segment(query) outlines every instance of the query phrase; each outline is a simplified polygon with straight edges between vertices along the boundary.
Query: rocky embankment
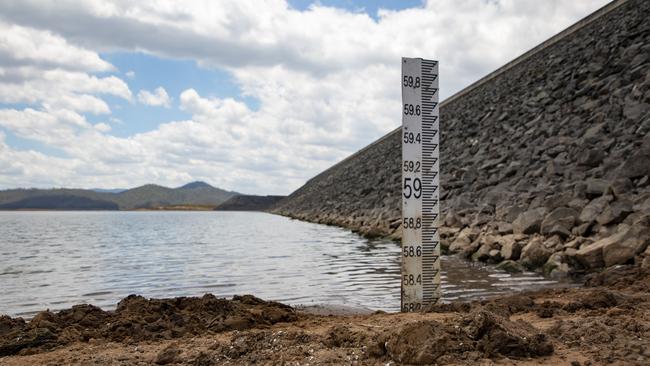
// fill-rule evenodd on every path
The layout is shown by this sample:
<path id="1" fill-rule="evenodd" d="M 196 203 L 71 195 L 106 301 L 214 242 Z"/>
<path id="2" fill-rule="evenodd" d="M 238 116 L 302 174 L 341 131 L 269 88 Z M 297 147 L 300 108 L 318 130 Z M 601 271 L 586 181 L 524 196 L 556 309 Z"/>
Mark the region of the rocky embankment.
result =
<path id="1" fill-rule="evenodd" d="M 441 193 L 443 249 L 478 261 L 498 263 L 507 270 L 539 269 L 556 278 L 623 263 L 650 264 L 650 78 L 650 1 L 623 1 L 621 5 L 547 46 L 484 83 L 470 88 L 441 103 Z M 401 140 L 397 130 L 314 178 L 273 208 L 273 212 L 304 220 L 347 227 L 366 235 L 400 237 L 401 197 Z"/>
<path id="2" fill-rule="evenodd" d="M 286 196 L 266 195 L 268 196 L 246 195 L 238 195 L 229 199 L 215 208 L 216 211 L 264 211 L 276 204 Z"/>

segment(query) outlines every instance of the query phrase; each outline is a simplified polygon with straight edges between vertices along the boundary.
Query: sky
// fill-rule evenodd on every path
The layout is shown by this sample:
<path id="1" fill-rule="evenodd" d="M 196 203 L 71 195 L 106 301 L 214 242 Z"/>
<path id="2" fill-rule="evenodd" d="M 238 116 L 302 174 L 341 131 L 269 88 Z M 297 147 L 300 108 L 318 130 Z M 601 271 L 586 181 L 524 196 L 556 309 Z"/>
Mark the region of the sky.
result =
<path id="1" fill-rule="evenodd" d="M 604 5 L 605 0 L 436 0 L 374 1 L 250 0 L 144 1 L 108 0 L 3 0 L 0 4 L 0 189 L 37 187 L 126 188 L 152 183 L 173 187 L 199 180 L 227 190 L 253 194 L 288 194 L 325 169 L 400 126 L 400 57 L 421 57 L 440 61 L 440 99 L 446 98 Z"/>

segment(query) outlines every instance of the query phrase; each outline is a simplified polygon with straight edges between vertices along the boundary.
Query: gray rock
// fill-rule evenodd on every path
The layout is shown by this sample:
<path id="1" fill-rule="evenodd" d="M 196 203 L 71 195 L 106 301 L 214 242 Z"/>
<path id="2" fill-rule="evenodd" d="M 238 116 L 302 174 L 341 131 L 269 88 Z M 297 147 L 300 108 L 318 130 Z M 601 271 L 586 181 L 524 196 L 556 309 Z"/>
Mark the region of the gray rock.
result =
<path id="1" fill-rule="evenodd" d="M 583 224 L 576 226 L 572 229 L 572 233 L 577 236 L 585 236 L 588 232 L 591 226 L 591 223 L 583 223 Z"/>
<path id="2" fill-rule="evenodd" d="M 507 222 L 499 222 L 498 225 L 498 233 L 502 235 L 512 234 L 513 232 L 513 225 Z"/>
<path id="3" fill-rule="evenodd" d="M 500 254 L 500 249 L 491 249 L 489 253 L 489 257 L 488 262 L 493 263 L 499 263 L 503 259 Z"/>
<path id="4" fill-rule="evenodd" d="M 554 209 L 550 214 L 548 214 L 541 224 L 541 233 L 545 235 L 559 235 L 565 238 L 571 235 L 571 230 L 575 224 L 579 213 L 574 209 L 563 207 Z"/>
<path id="5" fill-rule="evenodd" d="M 573 194 L 576 199 L 578 199 L 582 200 L 586 198 L 586 190 L 587 186 L 585 182 L 579 181 L 574 186 L 573 190 Z"/>
<path id="6" fill-rule="evenodd" d="M 619 171 L 619 176 L 628 178 L 632 179 L 650 175 L 650 148 L 646 148 L 645 150 L 640 151 L 635 154 L 631 156 L 620 166 Z"/>
<path id="7" fill-rule="evenodd" d="M 606 193 L 609 187 L 610 183 L 605 180 L 601 179 L 590 179 L 585 183 L 587 184 L 585 192 L 588 197 L 597 197 L 602 195 Z"/>
<path id="8" fill-rule="evenodd" d="M 461 230 L 457 238 L 450 244 L 449 251 L 452 253 L 457 253 L 463 251 L 470 246 L 472 242 L 476 239 L 479 233 L 478 229 L 468 227 Z"/>
<path id="9" fill-rule="evenodd" d="M 486 244 L 482 244 L 476 252 L 472 254 L 471 258 L 473 261 L 477 261 L 486 262 L 490 257 L 490 253 L 493 247 L 489 244 L 485 243 Z"/>
<path id="10" fill-rule="evenodd" d="M 502 270 L 511 273 L 520 273 L 524 271 L 525 269 L 522 265 L 517 262 L 513 260 L 505 260 L 496 265 L 496 269 Z"/>
<path id="11" fill-rule="evenodd" d="M 647 247 L 650 240 L 650 230 L 646 227 L 625 227 L 616 233 L 582 248 L 576 252 L 576 257 L 586 268 L 597 268 L 606 267 L 617 264 L 623 264 L 634 258 L 635 255 L 644 251 Z"/>
<path id="12" fill-rule="evenodd" d="M 594 167 L 598 166 L 602 162 L 605 157 L 605 153 L 600 149 L 591 149 L 586 151 L 582 155 L 578 160 L 578 164 L 590 167 Z"/>
<path id="13" fill-rule="evenodd" d="M 618 200 L 606 205 L 603 211 L 595 220 L 601 225 L 605 225 L 616 224 L 621 222 L 633 211 L 632 208 L 633 207 L 632 202 L 625 200 Z"/>
<path id="14" fill-rule="evenodd" d="M 624 264 L 634 259 L 635 255 L 642 253 L 647 248 L 650 241 L 650 228 L 638 226 L 635 226 L 614 235 L 610 241 L 603 245 L 603 258 L 605 266 L 607 267 L 618 264 Z"/>
<path id="15" fill-rule="evenodd" d="M 552 270 L 560 266 L 562 262 L 562 254 L 560 253 L 552 253 L 547 260 L 544 264 L 542 268 L 544 275 L 548 276 Z"/>
<path id="16" fill-rule="evenodd" d="M 643 226 L 650 227 L 650 212 L 646 213 L 642 212 L 637 212 L 639 213 L 634 213 L 636 214 L 633 220 L 631 220 L 632 224 L 635 225 L 639 225 Z M 628 218 L 631 216 L 633 215 L 629 215 Z M 627 222 L 627 217 L 626 220 Z"/>
<path id="17" fill-rule="evenodd" d="M 564 280 L 570 277 L 571 273 L 571 268 L 568 263 L 560 263 L 559 266 L 558 266 L 551 270 L 548 276 L 553 279 L 558 280 Z"/>
<path id="18" fill-rule="evenodd" d="M 634 188 L 634 184 L 632 182 L 629 178 L 618 178 L 611 183 L 610 188 L 610 192 L 617 198 L 629 192 Z"/>
<path id="19" fill-rule="evenodd" d="M 602 133 L 605 127 L 605 123 L 600 123 L 591 127 L 586 130 L 583 136 L 584 139 L 589 140 L 596 139 L 603 135 L 602 134 Z"/>
<path id="20" fill-rule="evenodd" d="M 580 212 L 589 202 L 589 200 L 578 198 L 574 198 L 567 202 L 566 205 L 567 207 L 572 208 L 577 211 Z"/>
<path id="21" fill-rule="evenodd" d="M 569 248 L 578 249 L 581 245 L 582 244 L 589 240 L 588 239 L 580 237 L 577 237 L 570 241 L 563 244 L 563 248 L 565 249 Z"/>
<path id="22" fill-rule="evenodd" d="M 574 247 L 569 247 L 564 251 L 565 257 L 575 257 L 577 252 L 577 249 L 573 248 Z"/>
<path id="23" fill-rule="evenodd" d="M 444 224 L 449 227 L 459 227 L 461 223 L 461 219 L 456 214 L 454 210 L 450 210 L 445 216 L 444 214 Z"/>
<path id="24" fill-rule="evenodd" d="M 513 223 L 513 232 L 516 234 L 531 234 L 539 232 L 541 225 L 547 211 L 546 208 L 540 207 L 535 209 L 526 211 L 520 214 L 517 218 Z"/>
<path id="25" fill-rule="evenodd" d="M 560 236 L 558 235 L 553 235 L 555 236 L 547 237 L 545 241 L 544 239 L 544 244 L 546 248 L 548 248 L 554 252 L 556 252 L 564 250 L 564 242 Z"/>
<path id="26" fill-rule="evenodd" d="M 515 221 L 520 214 L 526 211 L 525 210 L 522 206 L 513 206 L 511 207 L 510 207 L 504 219 L 509 222 L 511 222 Z"/>
<path id="27" fill-rule="evenodd" d="M 545 264 L 548 259 L 553 253 L 553 251 L 545 246 L 542 238 L 536 237 L 531 240 L 522 250 L 521 257 L 519 261 L 524 266 L 532 269 L 537 268 Z"/>
<path id="28" fill-rule="evenodd" d="M 629 119 L 634 120 L 638 119 L 647 113 L 650 109 L 650 105 L 646 103 L 640 103 L 629 99 L 627 104 L 626 102 L 623 112 L 625 116 Z"/>
<path id="29" fill-rule="evenodd" d="M 604 244 L 599 242 L 595 242 L 580 249 L 575 253 L 575 258 L 585 267 L 591 269 L 604 267 L 604 262 L 602 252 L 602 248 Z"/>
<path id="30" fill-rule="evenodd" d="M 501 249 L 500 254 L 503 259 L 510 260 L 517 260 L 520 258 L 521 252 L 523 245 L 519 242 L 514 240 L 509 240 L 503 243 Z"/>
<path id="31" fill-rule="evenodd" d="M 570 268 L 568 264 L 563 261 L 563 254 L 558 252 L 552 254 L 544 265 L 543 268 L 543 272 L 545 275 L 555 279 L 565 279 L 569 277 L 570 272 Z"/>
<path id="32" fill-rule="evenodd" d="M 567 248 L 564 252 L 564 259 L 567 264 L 570 268 L 579 268 L 584 267 L 581 262 L 577 259 L 577 249 L 571 248 Z"/>
<path id="33" fill-rule="evenodd" d="M 605 196 L 594 199 L 587 204 L 581 212 L 578 218 L 581 223 L 585 223 L 589 224 L 593 223 L 596 219 L 603 211 L 607 205 L 610 200 L 608 196 Z"/>

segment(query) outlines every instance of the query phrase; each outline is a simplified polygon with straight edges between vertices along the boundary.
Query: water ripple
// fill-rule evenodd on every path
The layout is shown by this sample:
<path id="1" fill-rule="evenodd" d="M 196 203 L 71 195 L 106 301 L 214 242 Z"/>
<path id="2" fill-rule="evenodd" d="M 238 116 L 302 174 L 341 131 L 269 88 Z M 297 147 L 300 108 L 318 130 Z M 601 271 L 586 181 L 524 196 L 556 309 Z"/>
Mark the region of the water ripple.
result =
<path id="1" fill-rule="evenodd" d="M 392 311 L 398 310 L 400 291 L 400 249 L 397 244 L 384 240 L 366 240 L 344 229 L 307 223 L 262 213 L 238 212 L 0 212 L 0 253 L 3 267 L 0 271 L 0 314 L 26 316 L 47 308 L 55 310 L 86 301 L 110 310 L 122 298 L 133 293 L 150 297 L 198 296 L 208 292 L 222 297 L 248 293 L 264 298 L 295 304 L 330 304 L 355 306 Z M 557 284 L 532 273 L 512 275 L 488 267 L 474 265 L 452 257 L 443 257 L 443 279 L 444 300 L 473 299 Z"/>

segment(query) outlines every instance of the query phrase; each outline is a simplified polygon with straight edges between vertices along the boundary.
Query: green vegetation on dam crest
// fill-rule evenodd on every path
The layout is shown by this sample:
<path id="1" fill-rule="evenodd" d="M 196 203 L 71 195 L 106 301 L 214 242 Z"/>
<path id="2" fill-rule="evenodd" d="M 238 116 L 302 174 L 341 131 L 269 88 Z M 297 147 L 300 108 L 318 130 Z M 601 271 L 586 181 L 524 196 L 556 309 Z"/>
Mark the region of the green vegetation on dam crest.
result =
<path id="1" fill-rule="evenodd" d="M 506 270 L 538 269 L 553 277 L 564 277 L 618 264 L 650 265 L 650 46 L 650 3 L 645 1 L 622 1 L 621 5 L 599 16 L 480 84 L 441 104 L 441 196 L 443 249 L 483 262 L 498 263 Z M 368 236 L 401 236 L 401 130 L 397 130 L 315 177 L 273 208 L 272 212 L 304 220 L 347 227 Z"/>

